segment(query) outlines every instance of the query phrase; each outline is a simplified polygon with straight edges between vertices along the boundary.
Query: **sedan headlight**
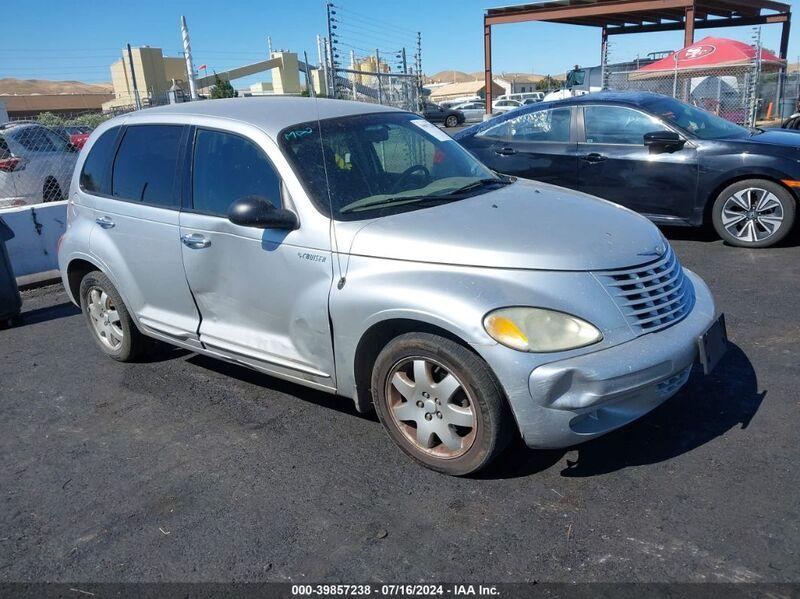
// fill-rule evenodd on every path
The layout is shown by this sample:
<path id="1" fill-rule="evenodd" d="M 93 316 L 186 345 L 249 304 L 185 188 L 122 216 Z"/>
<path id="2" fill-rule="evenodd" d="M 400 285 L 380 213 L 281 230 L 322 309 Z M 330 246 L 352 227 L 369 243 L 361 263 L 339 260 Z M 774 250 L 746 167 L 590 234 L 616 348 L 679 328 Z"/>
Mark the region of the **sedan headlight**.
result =
<path id="1" fill-rule="evenodd" d="M 602 335 L 598 329 L 591 324 L 577 317 L 564 313 L 547 309 L 528 307 L 513 307 L 499 309 L 491 312 L 485 317 L 483 323 L 486 331 L 496 341 L 506 346 L 517 350 L 531 352 L 552 352 L 574 349 L 594 344 L 602 339 Z"/>

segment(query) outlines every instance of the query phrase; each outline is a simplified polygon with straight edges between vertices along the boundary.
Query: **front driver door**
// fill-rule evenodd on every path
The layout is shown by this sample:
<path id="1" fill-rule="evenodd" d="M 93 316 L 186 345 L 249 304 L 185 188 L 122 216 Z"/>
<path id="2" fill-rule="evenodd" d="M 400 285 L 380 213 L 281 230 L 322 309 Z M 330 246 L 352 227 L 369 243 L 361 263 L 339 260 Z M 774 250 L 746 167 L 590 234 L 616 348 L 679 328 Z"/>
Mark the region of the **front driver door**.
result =
<path id="1" fill-rule="evenodd" d="M 577 186 L 577 145 L 573 132 L 574 128 L 572 108 L 567 107 L 527 112 L 507 120 L 476 134 L 466 147 L 483 162 L 497 172 L 551 183 L 572 188 Z"/>
<path id="2" fill-rule="evenodd" d="M 186 204 L 181 214 L 180 227 L 186 276 L 201 315 L 200 341 L 213 352 L 286 378 L 306 380 L 327 388 L 335 387 L 332 344 L 327 301 L 332 279 L 331 247 L 308 247 L 302 228 L 292 231 L 246 227 L 233 224 L 226 216 L 233 200 L 250 195 L 260 196 L 280 207 L 291 207 L 277 171 L 261 147 L 252 137 L 224 131 L 197 128 L 194 134 L 190 181 L 186 181 Z"/>
<path id="3" fill-rule="evenodd" d="M 644 145 L 644 134 L 671 129 L 655 117 L 629 107 L 609 105 L 590 105 L 582 108 L 583 136 L 578 145 L 579 190 L 612 201 L 647 215 L 679 219 L 690 217 L 695 203 L 698 175 L 697 149 L 689 142 L 678 151 L 655 153 Z"/>

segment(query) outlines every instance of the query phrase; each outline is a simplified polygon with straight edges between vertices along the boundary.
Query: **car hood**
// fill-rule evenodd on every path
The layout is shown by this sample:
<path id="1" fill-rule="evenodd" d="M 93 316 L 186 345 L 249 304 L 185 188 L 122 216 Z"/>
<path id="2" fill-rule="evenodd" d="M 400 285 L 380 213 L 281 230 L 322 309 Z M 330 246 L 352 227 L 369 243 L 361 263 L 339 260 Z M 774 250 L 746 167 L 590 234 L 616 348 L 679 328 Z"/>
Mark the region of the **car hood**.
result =
<path id="1" fill-rule="evenodd" d="M 610 269 L 645 263 L 663 253 L 666 242 L 658 229 L 645 218 L 616 204 L 564 188 L 538 182 L 519 180 L 512 185 L 462 200 L 365 221 L 339 222 L 336 226 L 339 248 L 350 248 L 349 254 L 389 259 L 480 267 L 576 271 Z"/>
<path id="2" fill-rule="evenodd" d="M 800 148 L 800 136 L 796 131 L 773 128 L 771 129 L 764 129 L 763 132 L 753 134 L 745 137 L 728 140 L 724 140 L 734 143 L 739 143 L 797 148 Z"/>

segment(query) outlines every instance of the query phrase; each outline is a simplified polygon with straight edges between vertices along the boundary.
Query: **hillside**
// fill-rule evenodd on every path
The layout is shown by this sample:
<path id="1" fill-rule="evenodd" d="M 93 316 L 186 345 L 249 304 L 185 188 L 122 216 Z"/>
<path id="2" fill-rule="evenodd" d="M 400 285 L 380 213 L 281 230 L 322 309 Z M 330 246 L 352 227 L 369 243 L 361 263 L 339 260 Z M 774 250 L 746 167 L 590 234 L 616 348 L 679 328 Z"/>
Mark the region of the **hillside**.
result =
<path id="1" fill-rule="evenodd" d="M 112 91 L 111 85 L 106 83 L 96 84 L 89 84 L 77 81 L 58 81 L 31 79 L 1 78 L 0 81 L 0 95 L 20 95 L 43 94 L 78 94 L 101 93 L 108 93 Z"/>

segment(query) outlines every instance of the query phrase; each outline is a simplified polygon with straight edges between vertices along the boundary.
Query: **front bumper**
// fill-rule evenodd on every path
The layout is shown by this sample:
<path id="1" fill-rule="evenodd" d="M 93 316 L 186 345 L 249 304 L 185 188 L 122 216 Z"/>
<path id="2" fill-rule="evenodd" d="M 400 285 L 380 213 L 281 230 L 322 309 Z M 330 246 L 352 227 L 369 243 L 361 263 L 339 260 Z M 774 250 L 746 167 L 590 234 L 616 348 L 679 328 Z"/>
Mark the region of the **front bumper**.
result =
<path id="1" fill-rule="evenodd" d="M 687 381 L 697 354 L 697 339 L 714 322 L 715 312 L 713 297 L 702 279 L 687 269 L 686 273 L 694 286 L 696 300 L 693 310 L 681 321 L 670 327 L 606 349 L 538 366 L 528 374 L 527 397 L 523 397 L 523 387 L 518 385 L 509 397 L 520 430 L 527 446 L 539 448 L 561 448 L 584 442 L 627 424 L 652 410 L 677 392 Z"/>

